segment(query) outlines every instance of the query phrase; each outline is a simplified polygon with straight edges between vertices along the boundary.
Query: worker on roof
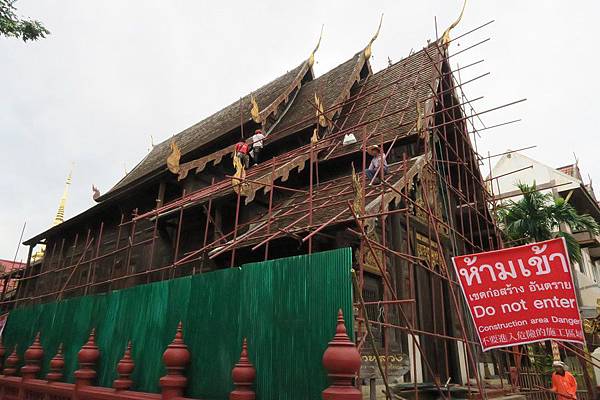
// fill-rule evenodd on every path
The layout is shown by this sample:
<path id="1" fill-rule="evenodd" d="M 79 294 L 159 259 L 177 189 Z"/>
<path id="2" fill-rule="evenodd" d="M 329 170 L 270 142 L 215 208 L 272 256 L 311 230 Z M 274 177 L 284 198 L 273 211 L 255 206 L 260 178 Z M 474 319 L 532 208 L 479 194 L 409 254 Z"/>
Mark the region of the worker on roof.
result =
<path id="1" fill-rule="evenodd" d="M 262 153 L 263 146 L 263 142 L 265 138 L 265 137 L 261 129 L 256 129 L 254 134 L 251 139 L 252 139 L 252 149 L 250 153 L 254 162 L 255 166 L 259 161 L 261 151 Z"/>
<path id="2" fill-rule="evenodd" d="M 388 166 L 385 153 L 381 149 L 378 145 L 370 145 L 367 150 L 368 154 L 372 157 L 369 167 L 365 171 L 366 178 L 369 180 L 368 184 L 375 183 L 380 183 L 380 176 L 382 175 L 381 168 L 382 165 L 383 169 L 383 175 L 388 174 Z"/>
<path id="3" fill-rule="evenodd" d="M 244 166 L 245 169 L 248 169 L 249 165 L 249 145 L 244 141 L 239 141 L 235 146 L 235 156 L 239 158 L 240 163 Z"/>
<path id="4" fill-rule="evenodd" d="M 552 386 L 551 390 L 557 393 L 557 400 L 576 400 L 577 382 L 570 372 L 566 371 L 567 365 L 561 361 L 554 361 L 552 365 L 556 371 L 552 375 Z"/>

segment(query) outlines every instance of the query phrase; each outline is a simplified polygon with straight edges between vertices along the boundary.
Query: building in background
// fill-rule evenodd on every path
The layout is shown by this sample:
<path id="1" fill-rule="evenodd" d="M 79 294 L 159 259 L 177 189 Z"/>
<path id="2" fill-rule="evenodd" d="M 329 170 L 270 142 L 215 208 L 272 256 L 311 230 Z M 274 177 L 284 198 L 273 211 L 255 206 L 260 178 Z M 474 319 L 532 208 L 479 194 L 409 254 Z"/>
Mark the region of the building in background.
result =
<path id="1" fill-rule="evenodd" d="M 530 185 L 534 183 L 541 192 L 550 193 L 555 197 L 561 197 L 574 207 L 579 214 L 588 214 L 600 223 L 600 207 L 594 193 L 591 182 L 586 184 L 583 179 L 577 163 L 557 168 L 552 167 L 517 152 L 511 152 L 502 156 L 492 170 L 490 184 L 498 205 L 509 200 L 518 200 L 520 192 L 516 185 L 521 182 Z M 568 226 L 561 226 L 561 230 L 570 233 L 574 236 L 581 247 L 582 263 L 574 263 L 574 268 L 576 272 L 575 280 L 579 290 L 580 308 L 584 318 L 591 319 L 598 317 L 597 300 L 600 296 L 600 237 L 587 231 L 571 232 Z"/>
<path id="2" fill-rule="evenodd" d="M 13 261 L 11 260 L 0 259 L 0 287 L 1 293 L 0 298 L 0 302 L 9 301 L 15 294 L 19 277 L 21 276 L 27 263 Z"/>

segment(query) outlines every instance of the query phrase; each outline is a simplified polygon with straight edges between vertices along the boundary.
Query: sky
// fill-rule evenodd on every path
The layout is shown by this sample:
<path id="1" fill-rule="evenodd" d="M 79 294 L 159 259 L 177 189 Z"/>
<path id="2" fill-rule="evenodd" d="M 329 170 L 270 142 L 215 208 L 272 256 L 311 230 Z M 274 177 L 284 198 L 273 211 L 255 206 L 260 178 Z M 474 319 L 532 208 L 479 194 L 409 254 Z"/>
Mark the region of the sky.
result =
<path id="1" fill-rule="evenodd" d="M 65 214 L 67 219 L 94 205 L 91 188 L 93 183 L 104 193 L 140 161 L 151 147 L 199 121 L 292 68 L 308 57 L 324 24 L 323 40 L 316 56 L 315 72 L 318 76 L 341 63 L 364 47 L 376 29 L 382 12 L 384 17 L 380 35 L 373 46 L 372 67 L 376 71 L 418 49 L 436 36 L 435 20 L 441 33 L 458 16 L 463 0 L 381 1 L 276 1 L 109 0 L 101 1 L 59 0 L 20 0 L 15 4 L 20 15 L 42 20 L 52 35 L 33 43 L 0 37 L 0 158 L 3 164 L 0 187 L 0 258 L 13 259 L 25 221 L 24 240 L 50 227 L 70 169 L 74 172 Z M 600 13 L 600 1 L 470 0 L 462 20 L 450 36 L 455 37 L 494 19 L 494 23 L 452 43 L 451 54 L 487 38 L 491 40 L 451 59 L 453 67 L 482 60 L 486 61 L 461 71 L 462 82 L 487 72 L 491 74 L 464 86 L 465 94 L 472 99 L 483 97 L 472 104 L 478 113 L 526 97 L 526 102 L 481 115 L 484 124 L 491 125 L 521 118 L 519 123 L 484 131 L 477 139 L 479 153 L 487 155 L 534 145 L 538 146 L 523 153 L 553 167 L 573 163 L 577 156 L 583 175 L 600 183 L 600 164 L 594 159 L 600 143 L 594 121 L 600 84 L 597 75 L 597 17 Z M 16 260 L 26 259 L 26 247 L 20 246 Z"/>

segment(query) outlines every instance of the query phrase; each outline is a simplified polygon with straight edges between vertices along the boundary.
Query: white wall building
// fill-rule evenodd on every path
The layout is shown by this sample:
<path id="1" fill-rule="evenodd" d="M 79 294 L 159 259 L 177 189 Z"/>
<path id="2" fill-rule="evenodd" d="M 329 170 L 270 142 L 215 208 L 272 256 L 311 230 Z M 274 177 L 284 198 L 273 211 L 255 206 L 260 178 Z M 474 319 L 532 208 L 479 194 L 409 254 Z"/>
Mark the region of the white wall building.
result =
<path id="1" fill-rule="evenodd" d="M 600 208 L 593 192 L 591 184 L 585 186 L 577 164 L 561 167 L 556 169 L 517 152 L 504 154 L 493 168 L 489 182 L 490 188 L 498 204 L 511 200 L 518 200 L 520 192 L 516 185 L 520 183 L 535 184 L 540 191 L 553 194 L 553 196 L 565 198 L 580 214 L 589 214 L 600 223 Z M 582 265 L 575 263 L 574 268 L 576 272 L 576 283 L 579 289 L 581 302 L 580 307 L 585 318 L 593 318 L 598 314 L 596 310 L 597 301 L 600 297 L 600 236 L 591 234 L 587 231 L 581 232 L 570 232 L 569 228 L 565 226 L 560 229 L 572 233 L 580 244 L 582 252 Z"/>

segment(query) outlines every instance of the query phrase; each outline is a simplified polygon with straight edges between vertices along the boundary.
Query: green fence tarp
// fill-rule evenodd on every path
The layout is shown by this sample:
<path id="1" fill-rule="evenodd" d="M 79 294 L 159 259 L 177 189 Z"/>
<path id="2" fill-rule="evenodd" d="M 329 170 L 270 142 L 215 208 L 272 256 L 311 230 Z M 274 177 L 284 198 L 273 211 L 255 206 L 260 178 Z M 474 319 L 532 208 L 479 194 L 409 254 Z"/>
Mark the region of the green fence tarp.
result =
<path id="1" fill-rule="evenodd" d="M 321 363 L 322 355 L 334 334 L 338 308 L 344 311 L 348 333 L 352 335 L 351 249 L 345 248 L 325 252 L 249 264 L 234 268 L 133 287 L 128 289 L 16 309 L 11 312 L 3 336 L 3 343 L 10 352 L 16 344 L 21 362 L 24 352 L 39 331 L 45 352 L 42 374 L 47 374 L 49 361 L 55 354 L 60 343 L 64 343 L 66 380 L 73 383 L 73 373 L 77 368 L 77 353 L 86 341 L 92 328 L 96 328 L 96 342 L 102 354 L 97 368 L 99 386 L 111 386 L 117 376 L 116 365 L 122 356 L 128 341 L 132 341 L 136 368 L 132 376 L 135 391 L 159 392 L 158 381 L 165 373 L 161 355 L 173 338 L 179 321 L 183 322 L 184 338 L 192 357 L 186 373 L 189 378 L 186 395 L 206 399 L 227 399 L 232 388 L 231 369 L 240 357 L 242 338 L 247 337 L 250 358 L 257 370 L 256 389 L 258 399 L 318 399 L 328 380 Z"/>

